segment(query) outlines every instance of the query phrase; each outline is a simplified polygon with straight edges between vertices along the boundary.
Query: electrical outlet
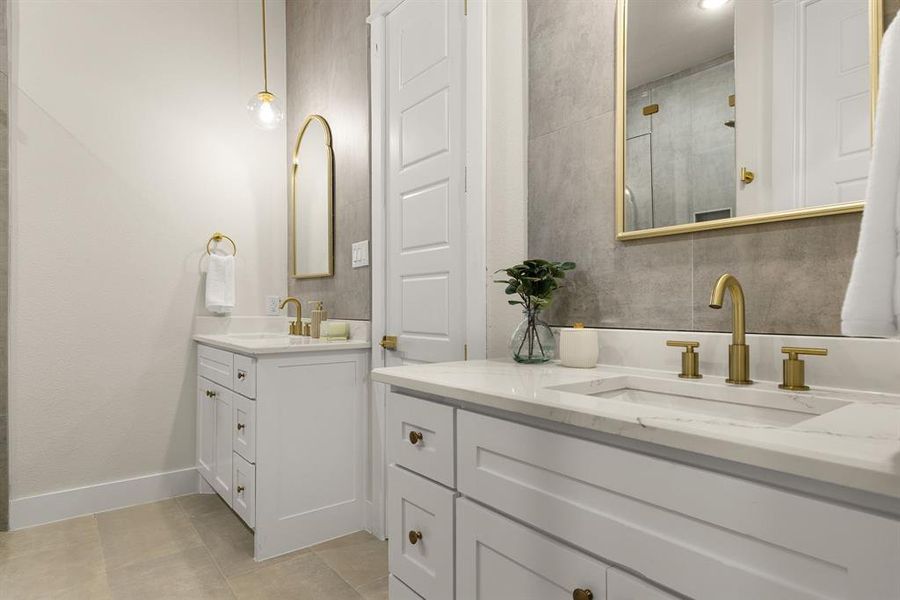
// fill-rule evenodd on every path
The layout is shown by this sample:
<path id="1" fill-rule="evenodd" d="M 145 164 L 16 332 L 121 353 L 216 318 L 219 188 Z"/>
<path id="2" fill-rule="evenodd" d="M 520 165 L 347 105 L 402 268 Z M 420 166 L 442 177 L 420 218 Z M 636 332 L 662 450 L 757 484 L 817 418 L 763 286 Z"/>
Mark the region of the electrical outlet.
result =
<path id="1" fill-rule="evenodd" d="M 369 257 L 368 240 L 357 242 L 352 244 L 352 268 L 357 268 L 369 266 Z"/>
<path id="2" fill-rule="evenodd" d="M 280 296 L 266 296 L 266 300 L 265 304 L 266 310 L 266 314 L 272 316 L 277 316 L 281 313 L 279 307 L 281 300 Z"/>

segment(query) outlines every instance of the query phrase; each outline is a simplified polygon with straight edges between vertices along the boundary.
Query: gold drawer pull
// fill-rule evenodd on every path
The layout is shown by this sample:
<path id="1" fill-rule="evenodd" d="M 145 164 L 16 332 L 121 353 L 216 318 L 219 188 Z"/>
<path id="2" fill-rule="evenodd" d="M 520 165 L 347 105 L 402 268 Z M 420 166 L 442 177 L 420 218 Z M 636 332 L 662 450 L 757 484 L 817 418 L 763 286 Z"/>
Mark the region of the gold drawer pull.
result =
<path id="1" fill-rule="evenodd" d="M 414 445 L 417 445 L 421 441 L 422 441 L 424 436 L 421 432 L 415 431 L 411 431 L 409 434 L 409 442 Z"/>
<path id="2" fill-rule="evenodd" d="M 590 589 L 586 589 L 576 588 L 573 592 L 573 600 L 593 600 L 594 596 Z"/>
<path id="3" fill-rule="evenodd" d="M 238 423 L 237 426 L 237 430 L 239 431 L 243 430 L 246 426 L 246 425 L 242 423 Z"/>
<path id="4" fill-rule="evenodd" d="M 408 532 L 408 537 L 411 544 L 415 545 L 418 541 L 422 539 L 423 536 L 421 532 L 422 531 L 412 530 Z"/>
<path id="5" fill-rule="evenodd" d="M 242 494 L 244 492 L 245 488 L 244 486 L 237 486 L 236 490 L 238 494 Z"/>
<path id="6" fill-rule="evenodd" d="M 207 397 L 213 398 L 216 397 L 217 393 L 215 391 L 207 390 L 206 389 L 206 393 Z"/>
<path id="7" fill-rule="evenodd" d="M 246 378 L 247 377 L 247 373 L 244 371 L 240 370 L 237 372 L 237 376 L 238 380 L 242 380 Z"/>

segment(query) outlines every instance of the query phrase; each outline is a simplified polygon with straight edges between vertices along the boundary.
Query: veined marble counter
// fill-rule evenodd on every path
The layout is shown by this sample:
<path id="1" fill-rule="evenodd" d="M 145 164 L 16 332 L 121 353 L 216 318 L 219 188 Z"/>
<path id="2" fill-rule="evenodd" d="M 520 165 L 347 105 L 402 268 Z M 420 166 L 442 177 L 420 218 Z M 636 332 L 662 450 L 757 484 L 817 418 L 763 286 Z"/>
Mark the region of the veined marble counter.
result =
<path id="1" fill-rule="evenodd" d="M 650 443 L 899 499 L 900 495 L 900 395 L 817 388 L 807 392 L 779 391 L 776 383 L 763 381 L 747 387 L 727 385 L 721 377 L 709 376 L 692 382 L 678 379 L 674 373 L 600 365 L 594 369 L 569 369 L 554 363 L 543 365 L 522 365 L 509 361 L 473 361 L 383 368 L 373 370 L 373 380 L 397 387 L 458 401 L 463 408 L 481 406 Z M 587 395 L 583 390 L 602 389 L 603 382 L 625 374 L 651 378 L 658 392 L 684 395 L 687 388 L 737 397 L 762 391 L 777 402 L 783 396 L 785 409 L 800 410 L 813 399 L 826 403 L 846 405 L 789 425 L 767 424 L 673 408 L 649 405 Z M 583 385 L 580 393 L 552 388 Z"/>
<path id="2" fill-rule="evenodd" d="M 369 349 L 371 345 L 369 341 L 364 339 L 355 339 L 330 341 L 323 339 L 316 339 L 305 336 L 293 336 L 271 333 L 262 334 L 234 334 L 218 335 L 198 334 L 193 336 L 193 340 L 199 343 L 230 351 L 253 356 L 273 354 Z"/>

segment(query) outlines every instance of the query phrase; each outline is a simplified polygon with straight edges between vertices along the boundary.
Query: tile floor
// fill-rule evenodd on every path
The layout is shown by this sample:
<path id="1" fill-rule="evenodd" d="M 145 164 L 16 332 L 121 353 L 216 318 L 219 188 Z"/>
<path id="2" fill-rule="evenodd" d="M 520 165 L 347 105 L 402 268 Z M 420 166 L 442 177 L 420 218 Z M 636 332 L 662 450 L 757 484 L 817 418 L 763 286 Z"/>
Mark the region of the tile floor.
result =
<path id="1" fill-rule="evenodd" d="M 217 495 L 191 495 L 9 533 L 0 533 L 0 599 L 89 599 L 176 599 L 387 600 L 387 544 L 363 531 L 258 564 L 252 560 L 252 533 Z"/>

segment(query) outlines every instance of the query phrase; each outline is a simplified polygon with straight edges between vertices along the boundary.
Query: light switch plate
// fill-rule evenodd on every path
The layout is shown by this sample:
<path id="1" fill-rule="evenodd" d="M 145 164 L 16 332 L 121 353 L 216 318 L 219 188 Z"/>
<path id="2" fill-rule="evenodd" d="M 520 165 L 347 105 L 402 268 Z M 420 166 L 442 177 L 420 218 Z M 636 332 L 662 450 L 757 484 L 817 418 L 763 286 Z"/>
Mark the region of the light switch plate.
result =
<path id="1" fill-rule="evenodd" d="M 280 314 L 279 306 L 281 299 L 279 296 L 266 296 L 265 306 L 266 308 L 266 314 L 272 316 L 276 316 Z"/>
<path id="2" fill-rule="evenodd" d="M 368 240 L 357 242 L 352 244 L 352 268 L 357 268 L 369 266 L 369 257 Z"/>

